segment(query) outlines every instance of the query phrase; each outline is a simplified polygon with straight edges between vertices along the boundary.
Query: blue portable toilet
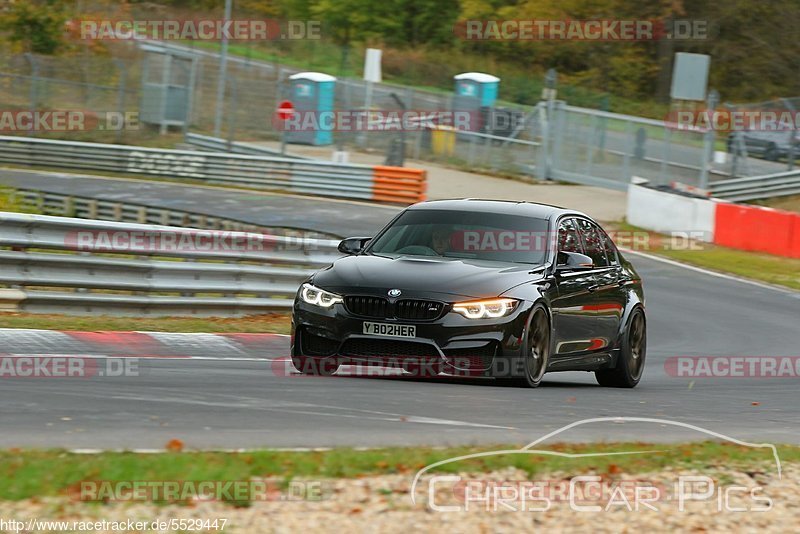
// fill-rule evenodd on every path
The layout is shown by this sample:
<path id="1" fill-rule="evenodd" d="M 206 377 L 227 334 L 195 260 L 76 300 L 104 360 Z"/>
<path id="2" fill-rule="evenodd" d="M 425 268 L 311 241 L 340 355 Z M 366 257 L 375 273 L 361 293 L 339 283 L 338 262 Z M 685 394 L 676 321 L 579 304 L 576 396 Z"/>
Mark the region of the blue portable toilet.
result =
<path id="1" fill-rule="evenodd" d="M 453 103 L 453 111 L 465 111 L 480 116 L 481 109 L 493 108 L 497 98 L 500 78 L 489 74 L 476 72 L 467 72 L 454 76 L 455 84 L 455 95 Z M 479 130 L 480 126 L 476 124 L 477 127 L 472 129 L 475 131 Z"/>
<path id="2" fill-rule="evenodd" d="M 493 106 L 497 98 L 500 78 L 489 74 L 474 72 L 469 72 L 456 75 L 454 78 L 455 82 L 455 92 L 457 97 L 473 98 L 477 99 L 478 107 L 489 107 Z"/>
<path id="3" fill-rule="evenodd" d="M 303 114 L 312 113 L 316 115 L 316 123 L 308 121 L 311 125 L 318 123 L 319 127 L 308 131 L 287 131 L 286 138 L 288 143 L 319 145 L 328 145 L 333 143 L 332 128 L 336 121 L 331 120 L 321 120 L 324 112 L 333 112 L 334 107 L 335 87 L 336 77 L 318 72 L 300 72 L 289 77 L 290 87 L 290 98 L 297 112 Z"/>

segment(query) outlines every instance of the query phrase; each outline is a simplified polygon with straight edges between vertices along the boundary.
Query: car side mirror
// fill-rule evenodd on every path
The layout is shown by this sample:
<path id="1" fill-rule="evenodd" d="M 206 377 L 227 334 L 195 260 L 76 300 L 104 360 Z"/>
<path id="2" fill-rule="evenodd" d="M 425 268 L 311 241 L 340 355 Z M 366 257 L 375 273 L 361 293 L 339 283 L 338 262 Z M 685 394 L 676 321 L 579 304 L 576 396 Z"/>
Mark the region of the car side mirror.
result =
<path id="1" fill-rule="evenodd" d="M 362 251 L 365 247 L 368 241 L 372 239 L 371 237 L 350 237 L 352 238 L 347 238 L 341 241 L 337 247 L 339 252 L 349 255 L 355 255 Z"/>
<path id="2" fill-rule="evenodd" d="M 593 269 L 594 265 L 593 260 L 589 256 L 575 252 L 558 252 L 557 258 L 556 269 L 557 272 L 568 272 Z"/>

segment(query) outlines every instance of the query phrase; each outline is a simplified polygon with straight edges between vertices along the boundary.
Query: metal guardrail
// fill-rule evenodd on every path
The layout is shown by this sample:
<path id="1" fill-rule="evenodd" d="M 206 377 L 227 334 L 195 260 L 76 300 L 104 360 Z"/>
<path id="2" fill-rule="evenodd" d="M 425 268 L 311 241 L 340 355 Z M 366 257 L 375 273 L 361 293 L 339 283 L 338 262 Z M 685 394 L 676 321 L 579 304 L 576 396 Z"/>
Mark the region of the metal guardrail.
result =
<path id="1" fill-rule="evenodd" d="M 314 270 L 329 264 L 338 256 L 337 241 L 302 239 L 253 233 L 218 231 L 0 212 L 0 283 L 11 288 L 17 302 L 17 309 L 31 312 L 136 315 L 241 315 L 290 308 L 298 285 Z M 5 300 L 0 289 L 0 301 Z"/>
<path id="2" fill-rule="evenodd" d="M 766 175 L 714 181 L 708 185 L 714 197 L 732 201 L 746 201 L 774 197 L 800 194 L 800 170 L 796 170 Z"/>
<path id="3" fill-rule="evenodd" d="M 196 180 L 201 182 L 347 198 L 383 201 L 410 204 L 424 199 L 426 180 L 425 170 L 335 163 L 238 154 L 173 150 L 106 144 L 76 142 L 7 136 L 0 136 L 0 163 L 100 171 L 129 174 L 152 175 L 172 179 Z"/>
<path id="4" fill-rule="evenodd" d="M 280 227 L 267 227 L 222 217 L 127 202 L 114 201 L 26 189 L 15 189 L 12 194 L 13 201 L 24 211 L 31 211 L 47 215 L 132 223 L 187 227 L 203 229 L 251 232 L 258 232 L 296 238 L 337 239 L 337 235 L 284 226 Z"/>
<path id="5" fill-rule="evenodd" d="M 216 152 L 227 152 L 231 153 L 272 157 L 279 157 L 288 159 L 305 160 L 311 160 L 311 158 L 294 154 L 282 154 L 278 151 L 262 146 L 254 145 L 242 142 L 230 141 L 215 137 L 195 133 L 187 132 L 184 137 L 185 143 L 200 148 Z"/>

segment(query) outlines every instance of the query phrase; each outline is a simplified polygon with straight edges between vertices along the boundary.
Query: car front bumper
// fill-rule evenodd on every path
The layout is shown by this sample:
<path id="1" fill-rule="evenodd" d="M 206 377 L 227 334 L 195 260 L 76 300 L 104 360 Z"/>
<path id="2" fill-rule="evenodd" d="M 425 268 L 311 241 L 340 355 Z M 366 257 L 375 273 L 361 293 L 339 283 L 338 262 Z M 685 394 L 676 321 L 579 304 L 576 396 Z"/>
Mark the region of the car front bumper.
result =
<path id="1" fill-rule="evenodd" d="M 419 321 L 363 317 L 351 314 L 341 302 L 327 309 L 310 305 L 297 298 L 294 304 L 291 331 L 291 355 L 295 361 L 300 357 L 318 364 L 326 361 L 336 364 L 364 364 L 372 366 L 401 367 L 407 371 L 425 374 L 446 374 L 464 376 L 517 376 L 520 371 L 520 359 L 523 336 L 532 303 L 521 301 L 509 316 L 493 319 L 468 319 L 448 308 L 440 318 L 432 321 Z M 416 326 L 416 337 L 410 338 L 364 335 L 363 322 L 372 322 Z"/>

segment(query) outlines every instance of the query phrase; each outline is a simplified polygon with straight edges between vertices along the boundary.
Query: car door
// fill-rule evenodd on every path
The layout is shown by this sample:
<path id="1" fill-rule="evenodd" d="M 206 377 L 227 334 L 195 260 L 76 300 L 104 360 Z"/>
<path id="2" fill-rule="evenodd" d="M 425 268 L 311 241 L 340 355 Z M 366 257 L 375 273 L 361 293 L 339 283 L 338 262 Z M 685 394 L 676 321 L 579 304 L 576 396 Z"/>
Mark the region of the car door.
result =
<path id="1" fill-rule="evenodd" d="M 619 284 L 621 275 L 621 266 L 617 257 L 616 250 L 605 232 L 594 222 L 580 217 L 577 221 L 586 255 L 592 258 L 595 267 L 593 268 L 594 284 L 589 288 L 592 295 L 589 307 L 594 315 L 594 330 L 588 350 L 601 352 L 613 345 L 617 334 L 625 303 L 625 293 Z"/>
<path id="2" fill-rule="evenodd" d="M 590 289 L 598 284 L 593 270 L 582 270 L 571 272 L 555 272 L 555 282 L 557 290 L 556 295 L 551 301 L 554 329 L 554 359 L 567 359 L 572 354 L 586 351 L 588 341 L 594 337 L 596 319 L 593 310 L 594 297 Z M 583 254 L 584 250 L 576 219 L 572 216 L 560 220 L 558 224 L 557 246 L 559 252 L 577 252 Z"/>

